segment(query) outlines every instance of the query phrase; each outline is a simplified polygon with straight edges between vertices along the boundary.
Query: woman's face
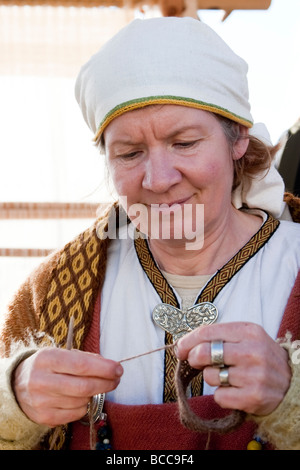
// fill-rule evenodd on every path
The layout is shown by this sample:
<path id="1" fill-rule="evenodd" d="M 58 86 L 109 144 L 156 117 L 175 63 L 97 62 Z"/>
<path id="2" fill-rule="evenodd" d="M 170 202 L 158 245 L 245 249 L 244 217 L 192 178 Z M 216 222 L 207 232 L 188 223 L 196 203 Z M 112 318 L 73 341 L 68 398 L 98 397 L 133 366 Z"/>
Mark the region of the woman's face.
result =
<path id="1" fill-rule="evenodd" d="M 177 239 L 180 230 L 183 238 L 188 239 L 195 231 L 203 228 L 203 220 L 195 220 L 204 211 L 205 230 L 231 209 L 231 194 L 233 178 L 233 158 L 240 158 L 244 152 L 239 143 L 232 156 L 221 125 L 212 113 L 188 107 L 173 105 L 154 105 L 128 112 L 116 118 L 109 124 L 104 133 L 106 155 L 110 173 L 121 203 L 125 208 L 129 216 L 142 232 L 146 232 L 151 237 L 162 238 L 163 221 L 169 225 L 169 239 Z M 140 208 L 139 215 L 136 211 Z"/>

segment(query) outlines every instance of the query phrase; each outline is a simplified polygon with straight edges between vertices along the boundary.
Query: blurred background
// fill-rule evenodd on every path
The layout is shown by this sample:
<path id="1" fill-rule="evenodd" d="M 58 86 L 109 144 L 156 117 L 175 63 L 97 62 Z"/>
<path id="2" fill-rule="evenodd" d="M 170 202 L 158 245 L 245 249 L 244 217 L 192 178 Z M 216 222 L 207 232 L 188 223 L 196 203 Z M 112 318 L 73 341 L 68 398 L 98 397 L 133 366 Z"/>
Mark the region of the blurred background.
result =
<path id="1" fill-rule="evenodd" d="M 296 177 L 300 170 L 299 142 L 293 143 L 297 135 L 299 139 L 300 95 L 299 91 L 300 75 L 299 53 L 300 39 L 300 0 L 152 0 L 138 3 L 134 0 L 64 1 L 50 0 L 0 1 L 0 162 L 0 314 L 16 289 L 32 269 L 52 250 L 61 246 L 90 225 L 95 218 L 98 204 L 110 201 L 113 197 L 107 187 L 103 158 L 94 147 L 91 133 L 84 122 L 74 96 L 74 85 L 79 69 L 99 47 L 132 19 L 166 15 L 193 16 L 210 25 L 249 65 L 248 74 L 252 114 L 256 122 L 263 122 L 267 125 L 273 145 L 282 139 L 284 150 L 289 140 L 292 157 L 279 151 L 277 164 L 283 168 L 289 189 L 294 190 Z"/>

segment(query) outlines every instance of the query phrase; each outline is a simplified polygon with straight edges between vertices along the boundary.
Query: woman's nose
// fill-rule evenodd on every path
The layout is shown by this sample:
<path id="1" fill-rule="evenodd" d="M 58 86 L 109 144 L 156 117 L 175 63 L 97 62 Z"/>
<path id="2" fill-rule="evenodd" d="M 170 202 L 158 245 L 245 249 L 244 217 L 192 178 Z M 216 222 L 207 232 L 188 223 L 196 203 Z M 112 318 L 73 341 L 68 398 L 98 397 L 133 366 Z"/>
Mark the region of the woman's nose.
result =
<path id="1" fill-rule="evenodd" d="M 182 178 L 182 174 L 175 166 L 174 157 L 167 152 L 159 151 L 155 151 L 149 153 L 145 166 L 145 170 L 142 184 L 143 188 L 157 193 L 163 193 L 167 191 L 174 185 L 180 182 Z"/>

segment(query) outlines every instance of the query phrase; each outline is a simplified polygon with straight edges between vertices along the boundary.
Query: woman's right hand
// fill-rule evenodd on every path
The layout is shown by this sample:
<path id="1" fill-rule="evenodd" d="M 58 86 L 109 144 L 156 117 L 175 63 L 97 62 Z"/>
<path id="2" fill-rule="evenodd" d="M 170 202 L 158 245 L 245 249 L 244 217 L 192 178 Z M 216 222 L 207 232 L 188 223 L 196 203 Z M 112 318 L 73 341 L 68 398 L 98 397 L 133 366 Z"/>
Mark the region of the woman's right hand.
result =
<path id="1" fill-rule="evenodd" d="M 100 393 L 104 393 L 113 390 L 118 386 L 123 369 L 120 363 L 104 358 L 99 355 L 77 350 L 68 350 L 53 348 L 43 348 L 19 364 L 14 373 L 13 388 L 16 398 L 23 412 L 35 423 L 53 427 L 81 419 L 87 413 L 87 406 L 92 396 Z"/>

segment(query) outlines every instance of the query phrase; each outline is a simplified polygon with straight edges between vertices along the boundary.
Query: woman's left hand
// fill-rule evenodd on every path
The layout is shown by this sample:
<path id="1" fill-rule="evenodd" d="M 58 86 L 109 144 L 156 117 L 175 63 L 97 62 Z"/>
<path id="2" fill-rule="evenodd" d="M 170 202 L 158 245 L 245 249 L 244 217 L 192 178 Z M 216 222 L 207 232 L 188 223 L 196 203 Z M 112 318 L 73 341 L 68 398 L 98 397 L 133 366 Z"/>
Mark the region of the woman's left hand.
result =
<path id="1" fill-rule="evenodd" d="M 289 387 L 291 378 L 291 372 L 288 362 L 287 352 L 267 334 L 263 328 L 256 324 L 244 322 L 233 322 L 235 323 L 217 324 L 201 327 L 186 335 L 178 341 L 176 355 L 181 360 L 187 360 L 192 367 L 203 370 L 204 380 L 209 385 L 217 388 L 214 395 L 216 402 L 223 408 L 236 409 L 257 415 L 266 415 L 272 412 L 280 403 L 284 397 Z M 220 386 L 219 368 L 211 366 L 211 341 L 222 340 L 224 353 L 224 365 L 229 368 L 229 386 Z"/>

